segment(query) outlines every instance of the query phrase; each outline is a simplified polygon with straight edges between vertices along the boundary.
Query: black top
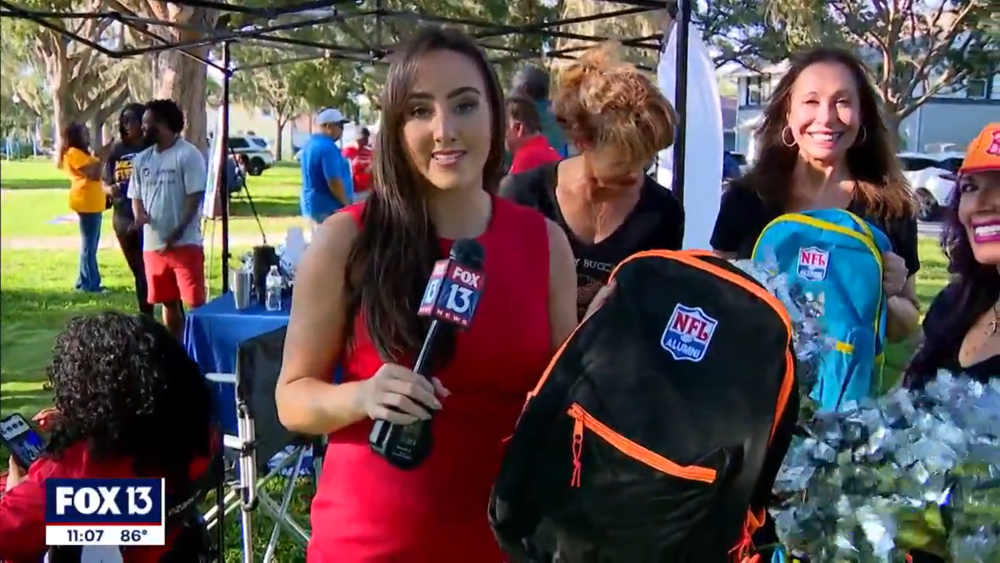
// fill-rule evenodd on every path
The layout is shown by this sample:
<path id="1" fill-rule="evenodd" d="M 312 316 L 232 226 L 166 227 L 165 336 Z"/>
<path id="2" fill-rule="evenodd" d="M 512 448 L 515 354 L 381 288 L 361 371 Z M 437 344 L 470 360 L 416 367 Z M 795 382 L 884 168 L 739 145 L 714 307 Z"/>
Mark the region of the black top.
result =
<path id="1" fill-rule="evenodd" d="M 127 196 L 128 186 L 132 171 L 132 158 L 147 147 L 140 144 L 132 145 L 119 141 L 115 143 L 105 163 L 102 178 L 103 182 L 113 188 L 113 199 L 115 212 L 131 217 L 132 215 L 131 203 Z"/>
<path id="2" fill-rule="evenodd" d="M 1000 377 L 1000 355 L 995 355 L 963 369 L 959 361 L 959 352 L 965 337 L 982 314 L 991 308 L 996 298 L 988 299 L 969 299 L 963 296 L 963 289 L 958 283 L 953 283 L 940 292 L 931 305 L 923 321 L 925 337 L 922 351 L 925 355 L 926 365 L 921 368 L 921 375 L 932 378 L 940 368 L 970 376 L 985 382 L 989 377 Z M 999 332 L 995 337 L 1000 338 Z"/>
<path id="3" fill-rule="evenodd" d="M 578 306 L 581 318 L 599 288 L 607 282 L 611 272 L 622 260 L 637 252 L 648 250 L 678 250 L 682 247 L 684 230 L 683 209 L 672 193 L 647 175 L 636 206 L 612 234 L 600 242 L 591 244 L 579 241 L 568 226 L 560 209 L 555 195 L 558 163 L 553 163 L 513 176 L 500 192 L 504 198 L 536 209 L 557 224 L 567 233 L 575 257 L 578 280 Z"/>
<path id="4" fill-rule="evenodd" d="M 723 252 L 735 252 L 739 258 L 750 258 L 756 242 L 764 228 L 772 221 L 784 213 L 784 211 L 768 205 L 751 188 L 735 183 L 723 194 L 718 215 L 711 240 L 714 249 Z M 849 205 L 847 210 L 867 220 L 885 233 L 891 242 L 893 252 L 904 259 L 910 276 L 916 273 L 920 267 L 918 251 L 918 232 L 916 219 L 911 217 L 890 220 L 886 221 L 869 215 L 862 202 L 856 199 Z"/>

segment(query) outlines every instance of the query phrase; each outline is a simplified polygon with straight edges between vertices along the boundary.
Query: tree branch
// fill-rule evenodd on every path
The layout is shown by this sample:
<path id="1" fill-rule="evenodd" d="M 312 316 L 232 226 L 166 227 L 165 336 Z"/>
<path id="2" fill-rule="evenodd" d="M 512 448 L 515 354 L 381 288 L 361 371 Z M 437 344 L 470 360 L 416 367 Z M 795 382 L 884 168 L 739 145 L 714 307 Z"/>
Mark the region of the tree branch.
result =
<path id="1" fill-rule="evenodd" d="M 968 68 L 954 73 L 954 69 L 949 69 L 941 79 L 927 89 L 924 94 L 916 98 L 908 98 L 909 102 L 904 106 L 897 110 L 897 116 L 900 121 L 913 113 L 918 108 L 940 92 L 946 86 L 963 81 L 969 76 Z"/>
<path id="2" fill-rule="evenodd" d="M 909 83 L 903 91 L 901 96 L 903 100 L 911 98 L 916 89 L 917 85 L 927 81 L 930 73 L 943 57 L 944 53 L 951 47 L 962 28 L 960 26 L 968 16 L 974 3 L 970 3 L 961 10 L 952 20 L 949 27 L 940 35 L 939 30 L 939 24 L 943 15 L 946 2 L 943 0 L 931 20 L 925 35 L 933 41 L 932 45 L 927 45 L 923 56 L 917 65 L 914 73 Z M 961 49 L 962 53 L 967 51 L 973 36 L 969 33 Z M 915 39 L 917 35 L 917 29 L 911 30 Z M 941 85 L 936 91 L 940 91 Z M 949 69 L 948 73 L 954 69 Z M 924 97 L 926 101 L 926 91 Z"/>

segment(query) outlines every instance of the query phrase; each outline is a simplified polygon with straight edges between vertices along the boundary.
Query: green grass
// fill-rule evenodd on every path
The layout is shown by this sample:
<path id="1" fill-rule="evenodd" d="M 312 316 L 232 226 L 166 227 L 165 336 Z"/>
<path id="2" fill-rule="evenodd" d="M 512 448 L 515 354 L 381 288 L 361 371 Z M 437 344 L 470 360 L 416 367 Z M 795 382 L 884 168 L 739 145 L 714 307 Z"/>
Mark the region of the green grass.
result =
<path id="1" fill-rule="evenodd" d="M 0 161 L 0 187 L 4 190 L 0 214 L 0 238 L 15 238 L 68 237 L 78 235 L 79 231 L 76 222 L 64 220 L 75 216 L 68 207 L 68 178 L 48 159 L 30 159 L 21 161 Z M 290 226 L 301 226 L 299 207 L 300 177 L 298 166 L 292 163 L 279 163 L 276 167 L 264 172 L 262 176 L 248 178 L 248 188 L 266 233 L 285 233 Z M 245 192 L 232 199 L 230 230 L 234 236 L 256 235 L 259 231 Z M 102 227 L 102 235 L 112 237 L 113 233 L 109 213 Z M 221 235 L 221 226 L 217 226 L 215 230 L 217 241 Z"/>

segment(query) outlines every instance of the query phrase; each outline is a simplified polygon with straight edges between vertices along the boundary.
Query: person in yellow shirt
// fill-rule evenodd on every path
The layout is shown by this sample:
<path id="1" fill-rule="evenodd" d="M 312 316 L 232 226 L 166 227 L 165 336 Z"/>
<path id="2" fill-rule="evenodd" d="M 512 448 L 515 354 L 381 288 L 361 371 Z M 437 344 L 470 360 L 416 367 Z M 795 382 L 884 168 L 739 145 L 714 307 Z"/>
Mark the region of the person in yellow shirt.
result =
<path id="1" fill-rule="evenodd" d="M 68 125 L 63 132 L 59 166 L 70 176 L 69 207 L 78 214 L 81 237 L 81 247 L 79 273 L 76 283 L 76 289 L 87 292 L 102 292 L 101 279 L 97 258 L 101 229 L 102 215 L 107 206 L 107 197 L 101 182 L 102 168 L 100 160 L 91 154 L 89 132 L 85 126 L 75 122 Z"/>

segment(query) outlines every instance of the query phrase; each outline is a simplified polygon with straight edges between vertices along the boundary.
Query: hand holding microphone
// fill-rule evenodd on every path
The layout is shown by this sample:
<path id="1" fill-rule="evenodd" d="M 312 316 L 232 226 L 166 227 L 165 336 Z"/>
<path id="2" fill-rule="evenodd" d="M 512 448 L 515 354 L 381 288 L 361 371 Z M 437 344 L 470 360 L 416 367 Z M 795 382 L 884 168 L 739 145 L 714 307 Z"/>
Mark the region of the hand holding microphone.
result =
<path id="1" fill-rule="evenodd" d="M 394 424 L 407 425 L 422 420 L 429 420 L 433 411 L 442 408 L 437 397 L 445 398 L 451 393 L 435 378 L 429 379 L 413 372 L 408 368 L 394 364 L 385 364 L 370 378 L 365 380 L 357 399 L 359 409 L 372 419 L 383 420 Z"/>
<path id="2" fill-rule="evenodd" d="M 461 239 L 454 243 L 448 259 L 436 262 L 418 310 L 418 315 L 431 317 L 432 321 L 412 371 L 393 364 L 384 365 L 366 386 L 364 410 L 376 419 L 369 437 L 370 448 L 397 468 L 408 470 L 419 466 L 429 455 L 432 442 L 430 426 L 434 411 L 441 407 L 434 393 L 447 392 L 429 373 L 436 344 L 441 342 L 441 331 L 448 323 L 464 329 L 470 326 L 483 286 L 482 264 L 484 251 L 479 243 L 470 239 Z"/>

